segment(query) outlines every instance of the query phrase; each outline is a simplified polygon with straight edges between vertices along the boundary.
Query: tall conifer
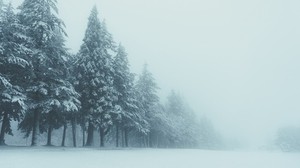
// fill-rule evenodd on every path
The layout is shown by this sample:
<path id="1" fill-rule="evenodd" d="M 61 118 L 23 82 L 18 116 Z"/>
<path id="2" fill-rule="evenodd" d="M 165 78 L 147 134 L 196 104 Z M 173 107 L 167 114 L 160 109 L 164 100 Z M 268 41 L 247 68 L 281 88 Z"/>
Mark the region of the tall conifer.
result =
<path id="1" fill-rule="evenodd" d="M 81 93 L 82 113 L 84 121 L 84 128 L 87 121 L 88 125 L 88 134 L 86 146 L 90 146 L 93 145 L 94 132 L 97 128 L 100 134 L 101 146 L 104 146 L 104 138 L 112 124 L 112 118 L 111 114 L 114 109 L 113 102 L 116 96 L 113 84 L 113 75 L 114 71 L 112 67 L 112 60 L 111 53 L 115 50 L 114 43 L 111 36 L 106 29 L 105 24 L 101 23 L 98 17 L 98 12 L 96 7 L 94 7 L 91 12 L 82 45 L 78 54 L 77 69 L 78 73 L 77 91 Z"/>

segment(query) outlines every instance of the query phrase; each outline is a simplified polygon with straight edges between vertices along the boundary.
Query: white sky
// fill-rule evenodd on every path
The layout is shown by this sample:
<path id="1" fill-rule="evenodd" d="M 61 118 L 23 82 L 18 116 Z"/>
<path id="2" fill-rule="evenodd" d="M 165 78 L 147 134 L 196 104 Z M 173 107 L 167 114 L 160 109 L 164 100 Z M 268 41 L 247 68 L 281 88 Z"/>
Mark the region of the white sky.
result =
<path id="1" fill-rule="evenodd" d="M 143 64 L 147 62 L 161 89 L 161 95 L 166 96 L 171 89 L 178 90 L 187 100 L 193 109 L 200 114 L 204 114 L 211 118 L 216 127 L 226 136 L 233 136 L 251 145 L 261 145 L 274 134 L 278 127 L 286 125 L 300 125 L 300 42 L 300 0 L 170 0 L 59 0 L 60 16 L 66 24 L 69 37 L 67 43 L 72 52 L 77 52 L 82 40 L 91 8 L 96 4 L 100 13 L 100 18 L 105 18 L 108 28 L 117 42 L 122 42 L 128 52 L 133 72 L 140 73 Z M 21 0 L 12 0 L 13 4 Z"/>

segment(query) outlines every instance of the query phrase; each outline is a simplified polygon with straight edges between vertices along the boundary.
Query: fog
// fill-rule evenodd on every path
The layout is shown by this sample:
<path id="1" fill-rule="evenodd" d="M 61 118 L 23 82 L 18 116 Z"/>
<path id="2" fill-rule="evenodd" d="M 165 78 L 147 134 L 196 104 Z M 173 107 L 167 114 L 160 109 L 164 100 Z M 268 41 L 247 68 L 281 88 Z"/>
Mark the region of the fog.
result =
<path id="1" fill-rule="evenodd" d="M 100 14 L 100 18 L 105 19 L 108 29 L 113 35 L 115 41 L 120 42 L 124 45 L 129 55 L 132 71 L 138 74 L 146 61 L 160 88 L 160 94 L 163 102 L 171 89 L 175 89 L 182 94 L 189 104 L 199 116 L 206 116 L 211 119 L 215 127 L 224 137 L 234 139 L 246 146 L 256 148 L 266 144 L 273 139 L 278 128 L 285 126 L 299 126 L 300 120 L 300 79 L 299 75 L 300 69 L 299 63 L 300 59 L 300 13 L 299 9 L 300 1 L 294 0 L 249 0 L 245 1 L 235 0 L 153 0 L 149 1 L 133 0 L 62 0 L 58 2 L 60 10 L 60 16 L 65 22 L 68 35 L 67 45 L 71 52 L 76 53 L 81 44 L 91 8 L 96 4 Z M 20 1 L 14 0 L 13 4 L 18 5 Z"/>

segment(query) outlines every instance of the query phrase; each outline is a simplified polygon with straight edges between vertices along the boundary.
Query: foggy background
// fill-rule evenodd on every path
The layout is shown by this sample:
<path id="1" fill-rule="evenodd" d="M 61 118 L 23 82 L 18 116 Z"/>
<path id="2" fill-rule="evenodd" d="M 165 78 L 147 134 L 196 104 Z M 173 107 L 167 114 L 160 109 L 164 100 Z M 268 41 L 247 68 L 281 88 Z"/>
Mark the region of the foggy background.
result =
<path id="1" fill-rule="evenodd" d="M 140 73 L 145 62 L 149 63 L 149 69 L 153 74 L 160 88 L 160 94 L 163 101 L 171 89 L 175 89 L 181 93 L 195 112 L 200 116 L 204 115 L 211 119 L 215 127 L 224 137 L 239 141 L 245 146 L 256 148 L 269 142 L 273 139 L 278 128 L 285 126 L 300 126 L 300 82 L 299 78 L 300 66 L 300 23 L 300 1 L 294 0 L 250 0 L 246 1 L 232 0 L 142 0 L 59 0 L 58 4 L 61 18 L 65 21 L 68 36 L 67 45 L 73 53 L 77 53 L 83 38 L 87 24 L 87 19 L 94 4 L 98 7 L 101 19 L 105 19 L 108 29 L 113 35 L 116 42 L 121 42 L 126 48 L 133 72 Z M 13 6 L 18 6 L 22 0 L 12 0 Z"/>

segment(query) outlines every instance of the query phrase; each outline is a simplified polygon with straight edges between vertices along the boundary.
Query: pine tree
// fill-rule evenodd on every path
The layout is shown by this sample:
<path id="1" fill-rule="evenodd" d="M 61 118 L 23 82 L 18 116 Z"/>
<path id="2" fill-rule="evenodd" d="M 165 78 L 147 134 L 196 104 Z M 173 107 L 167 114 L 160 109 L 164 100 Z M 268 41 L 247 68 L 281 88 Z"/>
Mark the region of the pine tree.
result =
<path id="1" fill-rule="evenodd" d="M 123 130 L 127 136 L 127 130 L 123 128 L 125 120 L 124 117 L 128 118 L 128 106 L 132 106 L 129 101 L 129 94 L 131 82 L 131 75 L 129 69 L 129 65 L 126 52 L 125 51 L 124 47 L 120 44 L 118 48 L 118 51 L 116 57 L 115 56 L 113 67 L 115 71 L 114 82 L 114 86 L 117 92 L 118 98 L 119 99 L 115 102 L 119 107 L 117 112 L 114 117 L 115 124 L 116 128 L 116 147 L 120 146 L 119 145 L 119 133 L 121 128 L 122 133 L 123 135 Z M 126 144 L 128 143 L 123 143 Z"/>
<path id="2" fill-rule="evenodd" d="M 177 94 L 173 89 L 168 97 L 168 105 L 167 103 L 168 112 L 171 114 L 180 115 L 184 115 L 182 114 L 185 109 L 184 110 L 185 106 L 184 108 L 184 103 L 180 95 L 178 94 Z"/>
<path id="3" fill-rule="evenodd" d="M 26 33 L 32 40 L 32 44 L 30 48 L 33 52 L 31 56 L 31 63 L 33 66 L 33 72 L 30 79 L 30 86 L 27 90 L 27 93 L 30 99 L 29 111 L 20 125 L 20 128 L 28 134 L 29 131 L 32 131 L 32 146 L 37 145 L 37 137 L 40 131 L 43 131 L 45 126 L 42 122 L 48 123 L 47 127 L 48 137 L 48 145 L 51 145 L 51 133 L 52 129 L 59 126 L 51 121 L 56 114 L 63 106 L 65 101 L 70 99 L 74 101 L 74 106 L 76 103 L 76 92 L 72 88 L 68 81 L 65 80 L 67 75 L 66 61 L 63 59 L 68 55 L 64 44 L 63 36 L 67 34 L 65 34 L 63 22 L 57 17 L 57 13 L 56 0 L 25 0 L 20 7 L 19 18 L 21 22 L 27 29 Z M 28 120 L 32 120 L 32 122 L 28 122 Z M 43 129 L 38 127 L 43 126 Z"/>
<path id="4" fill-rule="evenodd" d="M 71 124 L 73 140 L 73 146 L 75 147 L 77 146 L 76 139 L 76 127 L 78 123 L 79 120 L 80 122 L 80 112 L 79 114 L 80 109 L 78 108 L 71 108 L 65 110 L 62 117 L 63 123 L 63 128 L 62 145 L 60 146 L 65 146 L 66 132 L 68 125 L 69 122 Z M 76 60 L 74 55 L 70 55 L 67 60 L 68 74 L 68 81 L 70 81 L 73 85 L 76 80 L 75 67 L 74 63 Z M 72 102 L 78 103 L 77 104 L 77 107 L 82 104 L 80 103 L 79 99 L 80 95 L 74 90 L 76 92 L 75 99 L 77 101 L 72 101 L 69 103 L 70 105 L 70 107 L 72 107 L 72 106 Z M 74 107 L 76 107 L 76 106 L 73 106 Z"/>
<path id="5" fill-rule="evenodd" d="M 186 134 L 184 133 L 188 131 L 186 127 L 185 127 L 187 123 L 185 116 L 184 116 L 186 111 L 185 106 L 181 97 L 174 90 L 173 89 L 168 97 L 168 101 L 166 106 L 166 110 L 167 116 L 170 120 L 169 124 L 169 134 L 166 134 L 168 140 L 169 140 L 168 145 L 172 147 L 183 147 L 182 144 L 187 136 Z"/>
<path id="6" fill-rule="evenodd" d="M 169 120 L 167 123 L 169 124 L 168 127 L 169 131 L 165 135 L 169 141 L 168 145 L 172 147 L 193 147 L 197 146 L 199 141 L 200 125 L 194 113 L 185 102 L 183 98 L 177 93 L 175 91 L 171 91 L 170 95 L 168 97 L 168 102 L 166 106 L 166 115 Z M 206 128 L 202 128 L 204 132 Z M 213 138 L 209 140 L 213 141 Z"/>
<path id="7" fill-rule="evenodd" d="M 23 87 L 27 80 L 28 75 L 30 70 L 30 64 L 27 60 L 28 49 L 26 46 L 29 40 L 24 34 L 23 27 L 19 22 L 16 16 L 13 11 L 12 4 L 5 6 L 1 0 L 0 15 L 0 80 L 0 118 L 2 118 L 2 125 L 0 135 L 0 145 L 6 144 L 4 138 L 6 133 L 13 135 L 12 134 L 10 123 L 11 120 L 19 121 L 21 117 L 24 113 L 26 109 L 25 102 L 26 98 Z"/>
<path id="8" fill-rule="evenodd" d="M 143 70 L 142 74 L 140 76 L 136 86 L 139 93 L 140 93 L 139 97 L 144 109 L 146 110 L 146 112 L 150 111 L 151 107 L 155 105 L 155 104 L 159 102 L 159 98 L 157 95 L 158 86 L 157 85 L 152 75 L 148 70 L 147 67 L 149 65 L 145 64 Z"/>
<path id="9" fill-rule="evenodd" d="M 152 132 L 152 128 L 155 123 L 151 120 L 153 117 L 153 111 L 152 113 L 153 108 L 159 104 L 159 97 L 157 96 L 157 92 L 158 88 L 157 84 L 156 84 L 152 75 L 148 70 L 147 68 L 147 64 L 145 64 L 144 67 L 142 74 L 140 76 L 136 86 L 138 95 L 138 100 L 140 101 L 141 105 L 141 107 L 145 113 L 145 117 L 146 121 L 150 124 L 150 132 L 149 132 L 147 137 L 146 138 L 146 145 L 152 147 L 151 137 Z"/>
<path id="10" fill-rule="evenodd" d="M 114 60 L 113 67 L 115 71 L 114 82 L 114 86 L 116 90 L 118 95 L 118 99 L 115 103 L 120 107 L 117 114 L 116 112 L 114 119 L 116 127 L 116 146 L 119 147 L 119 133 L 121 130 L 121 134 L 124 134 L 124 144 L 127 148 L 128 144 L 128 135 L 130 131 L 136 130 L 140 132 L 146 133 L 148 125 L 147 121 L 143 120 L 143 115 L 142 111 L 139 107 L 137 98 L 135 94 L 134 81 L 134 74 L 130 73 L 129 64 L 127 56 L 125 49 L 122 45 L 119 45 L 117 54 Z"/>
<path id="11" fill-rule="evenodd" d="M 115 91 L 113 85 L 113 75 L 114 71 L 112 67 L 112 58 L 110 54 L 114 50 L 114 43 L 110 35 L 107 31 L 105 25 L 101 23 L 98 17 L 98 12 L 96 7 L 94 7 L 89 17 L 88 24 L 83 42 L 79 51 L 77 64 L 78 66 L 77 86 L 77 90 L 81 95 L 82 110 L 83 122 L 82 126 L 85 127 L 85 123 L 88 122 L 88 134 L 86 146 L 90 146 L 93 145 L 93 134 L 95 129 L 98 128 L 100 133 L 100 145 L 104 147 L 104 136 L 108 133 L 109 129 L 112 124 L 112 111 L 114 110 L 113 103 L 115 99 Z"/>
<path id="12" fill-rule="evenodd" d="M 0 135 L 0 145 L 5 145 L 5 134 L 9 133 L 7 134 L 13 135 L 10 122 L 12 119 L 16 121 L 19 121 L 21 117 L 24 113 L 26 109 L 25 102 L 26 97 L 25 96 L 22 92 L 21 88 L 11 85 L 5 78 L 0 75 L 0 107 L 1 109 L 0 118 L 2 121 L 2 123 Z"/>

